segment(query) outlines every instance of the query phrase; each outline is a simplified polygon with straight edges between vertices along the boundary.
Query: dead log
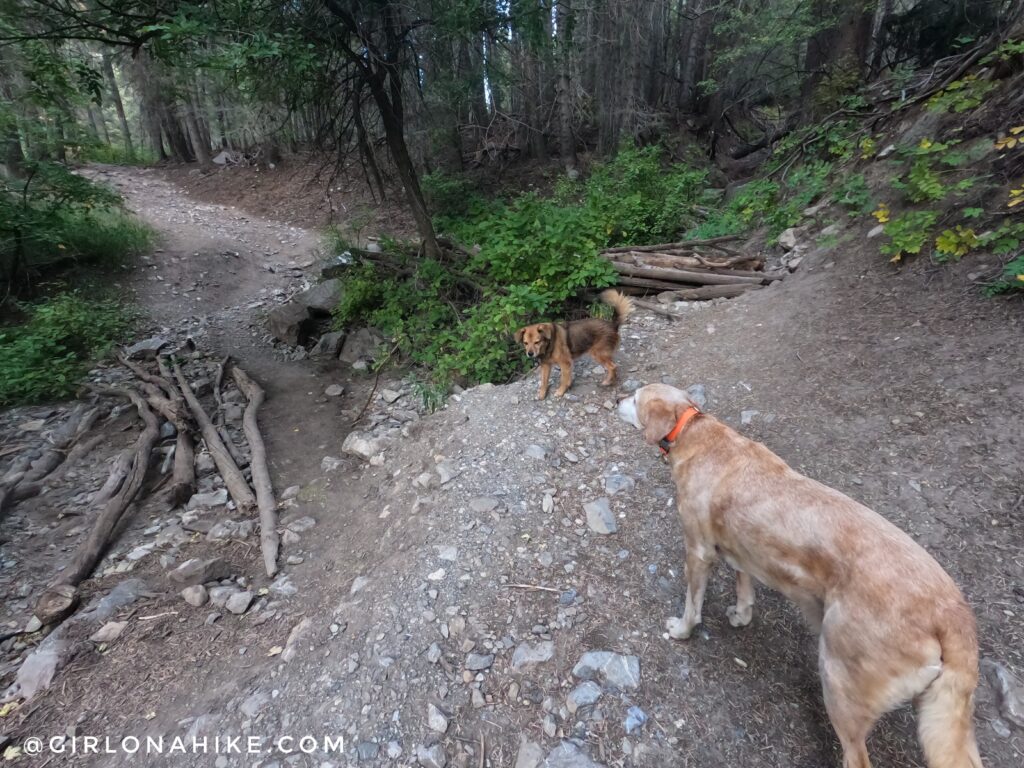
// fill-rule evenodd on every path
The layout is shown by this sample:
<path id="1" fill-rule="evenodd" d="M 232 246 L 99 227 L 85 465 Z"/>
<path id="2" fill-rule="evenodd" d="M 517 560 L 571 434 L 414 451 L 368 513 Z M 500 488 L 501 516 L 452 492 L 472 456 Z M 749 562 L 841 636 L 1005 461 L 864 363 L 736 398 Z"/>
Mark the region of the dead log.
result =
<path id="1" fill-rule="evenodd" d="M 93 504 L 103 504 L 116 495 L 120 490 L 131 469 L 134 450 L 130 448 L 121 452 L 112 464 L 111 469 L 104 484 L 93 497 Z"/>
<path id="2" fill-rule="evenodd" d="M 721 298 L 732 298 L 754 290 L 760 290 L 763 286 L 757 285 L 725 285 L 721 286 L 703 286 L 699 288 L 672 291 L 677 301 L 700 301 Z"/>
<path id="3" fill-rule="evenodd" d="M 132 402 L 145 424 L 144 428 L 137 440 L 131 453 L 131 466 L 117 493 L 106 502 L 100 511 L 87 537 L 78 548 L 70 564 L 50 585 L 37 602 L 36 610 L 52 616 L 52 606 L 67 604 L 70 586 L 72 595 L 79 584 L 90 575 L 109 545 L 111 537 L 126 510 L 141 490 L 147 472 L 152 451 L 159 437 L 159 421 L 140 394 L 132 389 L 125 388 L 119 393 Z M 36 613 L 37 617 L 45 623 L 45 617 Z"/>
<path id="4" fill-rule="evenodd" d="M 603 253 L 608 254 L 634 251 L 641 252 L 662 252 L 683 249 L 690 250 L 694 248 L 704 246 L 713 247 L 718 246 L 722 243 L 734 241 L 741 239 L 739 235 L 727 235 L 719 237 L 701 240 L 697 240 L 641 246 L 623 246 L 604 249 Z M 728 250 L 722 248 L 718 250 Z"/>
<path id="5" fill-rule="evenodd" d="M 717 273 L 731 274 L 735 273 L 747 276 L 756 276 L 763 267 L 764 261 L 758 257 L 740 255 L 721 261 L 708 260 L 696 253 L 689 255 L 669 253 L 631 251 L 626 253 L 603 254 L 614 262 L 630 263 L 640 266 L 667 268 L 692 269 Z M 739 269 L 740 265 L 745 265 L 750 269 Z"/>
<path id="6" fill-rule="evenodd" d="M 639 288 L 657 292 L 668 291 L 678 291 L 684 288 L 680 283 L 619 275 L 617 285 L 632 288 Z"/>
<path id="7" fill-rule="evenodd" d="M 256 499 L 245 478 L 218 433 L 216 428 L 191 389 L 179 365 L 176 361 L 173 365 L 174 374 L 181 392 L 193 415 L 208 449 L 224 481 L 228 491 L 242 513 L 250 513 L 257 508 Z"/>
<path id="8" fill-rule="evenodd" d="M 653 268 L 645 268 L 616 262 L 612 262 L 613 268 L 620 274 L 641 278 L 699 285 L 760 284 L 766 279 L 764 276 L 754 277 L 741 276 L 728 274 L 716 274 L 706 271 Z"/>
<path id="9" fill-rule="evenodd" d="M 276 503 L 269 471 L 266 449 L 258 424 L 258 411 L 264 400 L 265 394 L 262 388 L 241 369 L 236 366 L 232 370 L 232 375 L 237 385 L 248 400 L 243 419 L 243 425 L 251 454 L 251 472 L 258 503 L 259 512 L 261 548 L 267 575 L 272 576 L 276 575 L 279 544 L 277 529 Z"/>
<path id="10" fill-rule="evenodd" d="M 178 430 L 174 452 L 174 466 L 170 486 L 166 493 L 168 501 L 172 508 L 188 501 L 196 491 L 194 443 L 191 435 L 188 431 Z"/>

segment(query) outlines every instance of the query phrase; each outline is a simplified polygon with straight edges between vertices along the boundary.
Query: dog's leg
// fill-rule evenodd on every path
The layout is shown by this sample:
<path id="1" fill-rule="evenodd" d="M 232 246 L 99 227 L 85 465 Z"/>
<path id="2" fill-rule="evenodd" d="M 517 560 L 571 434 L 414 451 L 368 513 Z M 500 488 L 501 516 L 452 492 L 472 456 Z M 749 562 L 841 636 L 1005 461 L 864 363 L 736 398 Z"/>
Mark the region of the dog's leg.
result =
<path id="1" fill-rule="evenodd" d="M 856 670 L 845 663 L 843 652 L 850 650 L 842 648 L 844 636 L 856 632 L 858 628 L 834 621 L 830 627 L 826 618 L 819 641 L 819 669 L 822 682 L 824 701 L 828 715 L 843 748 L 843 768 L 872 768 L 866 746 L 866 738 L 881 712 L 874 712 L 869 705 L 867 692 L 859 683 Z"/>
<path id="2" fill-rule="evenodd" d="M 731 626 L 736 627 L 748 626 L 752 618 L 752 610 L 755 599 L 755 589 L 753 581 L 748 573 L 736 569 L 736 589 L 737 599 L 736 604 L 727 608 L 727 616 Z"/>
<path id="3" fill-rule="evenodd" d="M 695 627 L 701 623 L 701 615 L 703 602 L 710 569 L 714 559 L 713 555 L 698 551 L 698 547 L 688 547 L 686 566 L 687 592 L 684 613 L 681 618 L 670 618 L 667 623 L 667 628 L 671 637 L 675 639 L 689 639 Z"/>
<path id="4" fill-rule="evenodd" d="M 561 397 L 565 395 L 572 383 L 572 364 L 571 360 L 567 363 L 560 363 L 560 367 L 561 375 L 559 387 L 556 391 L 556 396 Z"/>
<path id="5" fill-rule="evenodd" d="M 599 353 L 595 352 L 595 357 L 598 363 L 605 368 L 606 374 L 601 383 L 602 386 L 610 386 L 615 383 L 617 376 L 617 367 L 612 357 L 610 352 L 603 351 Z"/>
<path id="6" fill-rule="evenodd" d="M 551 368 L 551 363 L 541 363 L 540 384 L 539 390 L 537 396 L 537 400 L 545 400 L 548 391 Z"/>

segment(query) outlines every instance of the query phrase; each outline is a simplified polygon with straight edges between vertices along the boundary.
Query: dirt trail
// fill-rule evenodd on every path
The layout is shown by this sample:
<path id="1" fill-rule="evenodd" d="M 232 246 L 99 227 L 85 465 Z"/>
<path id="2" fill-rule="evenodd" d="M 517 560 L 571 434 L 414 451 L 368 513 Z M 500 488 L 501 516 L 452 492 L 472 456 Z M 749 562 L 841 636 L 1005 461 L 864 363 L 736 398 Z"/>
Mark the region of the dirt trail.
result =
<path id="1" fill-rule="evenodd" d="M 409 419 L 370 464 L 338 458 L 347 429 L 340 411 L 361 406 L 369 381 L 340 368 L 286 359 L 264 343 L 259 314 L 303 281 L 302 273 L 276 268 L 308 263 L 314 236 L 228 209 L 195 203 L 146 171 L 110 170 L 133 206 L 165 234 L 165 244 L 135 283 L 140 302 L 162 319 L 206 315 L 201 345 L 241 360 L 268 388 L 265 424 L 276 487 L 302 486 L 281 522 L 315 519 L 286 546 L 288 590 L 276 590 L 261 609 L 207 623 L 208 609 L 186 607 L 155 566 L 145 573 L 158 593 L 138 613 L 174 615 L 146 622 L 133 615 L 124 639 L 79 662 L 18 726 L 16 736 L 76 725 L 79 734 L 266 738 L 260 755 L 212 752 L 140 759 L 118 754 L 84 760 L 91 765 L 293 765 L 618 766 L 747 766 L 754 768 L 838 765 L 838 750 L 822 707 L 811 639 L 792 607 L 760 588 L 752 626 L 734 631 L 725 619 L 732 579 L 720 568 L 709 587 L 704 628 L 686 645 L 664 639 L 664 619 L 677 610 L 682 590 L 682 543 L 667 470 L 656 453 L 609 412 L 615 394 L 596 386 L 602 372 L 581 361 L 570 396 L 537 404 L 534 380 L 465 391 L 434 416 Z M 814 235 L 830 222 L 827 212 L 803 234 L 810 248 L 800 271 L 778 286 L 728 302 L 694 308 L 679 322 L 641 314 L 624 327 L 621 389 L 653 381 L 703 388 L 709 411 L 772 448 L 796 468 L 867 503 L 908 531 L 952 573 L 976 610 L 983 656 L 1024 675 L 1024 390 L 1020 303 L 987 300 L 962 286 L 960 268 L 936 271 L 920 263 L 897 273 L 874 252 L 859 222 L 818 249 Z M 1024 758 L 1024 732 L 1001 716 L 997 694 L 986 680 L 979 689 L 976 725 L 988 768 L 1019 766 Z M 877 767 L 922 766 L 910 714 L 888 717 L 869 743 Z M 617 530 L 603 535 L 588 525 L 582 505 L 605 498 Z M 309 755 L 274 751 L 273 738 L 307 735 L 322 741 Z M 384 382 L 400 395 L 392 405 L 376 398 L 371 412 L 396 412 L 414 396 L 398 382 Z M 258 557 L 250 551 L 233 559 L 259 588 Z M 595 674 L 577 663 L 596 650 L 616 654 Z M 339 380 L 351 388 L 346 403 L 323 399 L 324 386 Z M 324 736 L 345 736 L 344 755 L 322 748 Z"/>

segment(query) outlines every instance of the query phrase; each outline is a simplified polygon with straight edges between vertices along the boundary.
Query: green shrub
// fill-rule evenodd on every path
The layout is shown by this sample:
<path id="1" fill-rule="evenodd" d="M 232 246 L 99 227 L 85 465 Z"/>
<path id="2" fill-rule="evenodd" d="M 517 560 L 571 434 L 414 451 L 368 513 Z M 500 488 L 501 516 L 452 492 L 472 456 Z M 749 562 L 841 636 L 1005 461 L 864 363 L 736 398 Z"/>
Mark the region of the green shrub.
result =
<path id="1" fill-rule="evenodd" d="M 92 361 L 106 353 L 130 328 L 130 318 L 122 306 L 112 301 L 87 299 L 76 293 L 67 293 L 37 304 L 23 307 L 28 317 L 24 325 L 0 329 L 0 405 L 5 406 L 65 397 L 71 395 Z"/>
<path id="2" fill-rule="evenodd" d="M 0 177 L 0 277 L 10 284 L 16 283 L 26 270 L 44 272 L 55 265 L 69 260 L 120 265 L 126 258 L 151 247 L 153 232 L 122 208 L 119 196 L 112 191 L 70 172 L 62 165 L 44 162 L 30 165 L 28 181 Z"/>
<path id="3" fill-rule="evenodd" d="M 871 191 L 863 174 L 855 173 L 846 177 L 835 189 L 832 197 L 833 201 L 845 208 L 851 216 L 861 216 L 870 213 L 874 208 Z"/>
<path id="4" fill-rule="evenodd" d="M 910 211 L 891 219 L 884 226 L 884 233 L 891 239 L 881 247 L 881 252 L 891 257 L 891 261 L 896 262 L 900 260 L 904 254 L 919 254 L 931 236 L 931 230 L 938 218 L 938 213 L 934 211 Z"/>
<path id="5" fill-rule="evenodd" d="M 682 165 L 663 168 L 660 148 L 656 147 L 637 148 L 626 146 L 614 158 L 595 167 L 585 186 L 585 205 L 598 220 L 598 225 L 610 244 L 654 243 L 670 240 L 696 223 L 694 208 L 706 183 L 707 172 Z"/>

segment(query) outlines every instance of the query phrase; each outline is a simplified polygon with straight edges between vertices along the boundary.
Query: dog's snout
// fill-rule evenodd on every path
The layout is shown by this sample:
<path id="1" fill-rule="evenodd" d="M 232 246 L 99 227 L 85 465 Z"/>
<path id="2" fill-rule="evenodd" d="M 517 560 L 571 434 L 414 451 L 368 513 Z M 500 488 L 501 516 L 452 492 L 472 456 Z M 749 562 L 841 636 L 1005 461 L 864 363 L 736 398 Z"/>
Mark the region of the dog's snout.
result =
<path id="1" fill-rule="evenodd" d="M 535 352 L 531 350 L 527 350 L 527 356 L 531 358 L 535 357 Z"/>

